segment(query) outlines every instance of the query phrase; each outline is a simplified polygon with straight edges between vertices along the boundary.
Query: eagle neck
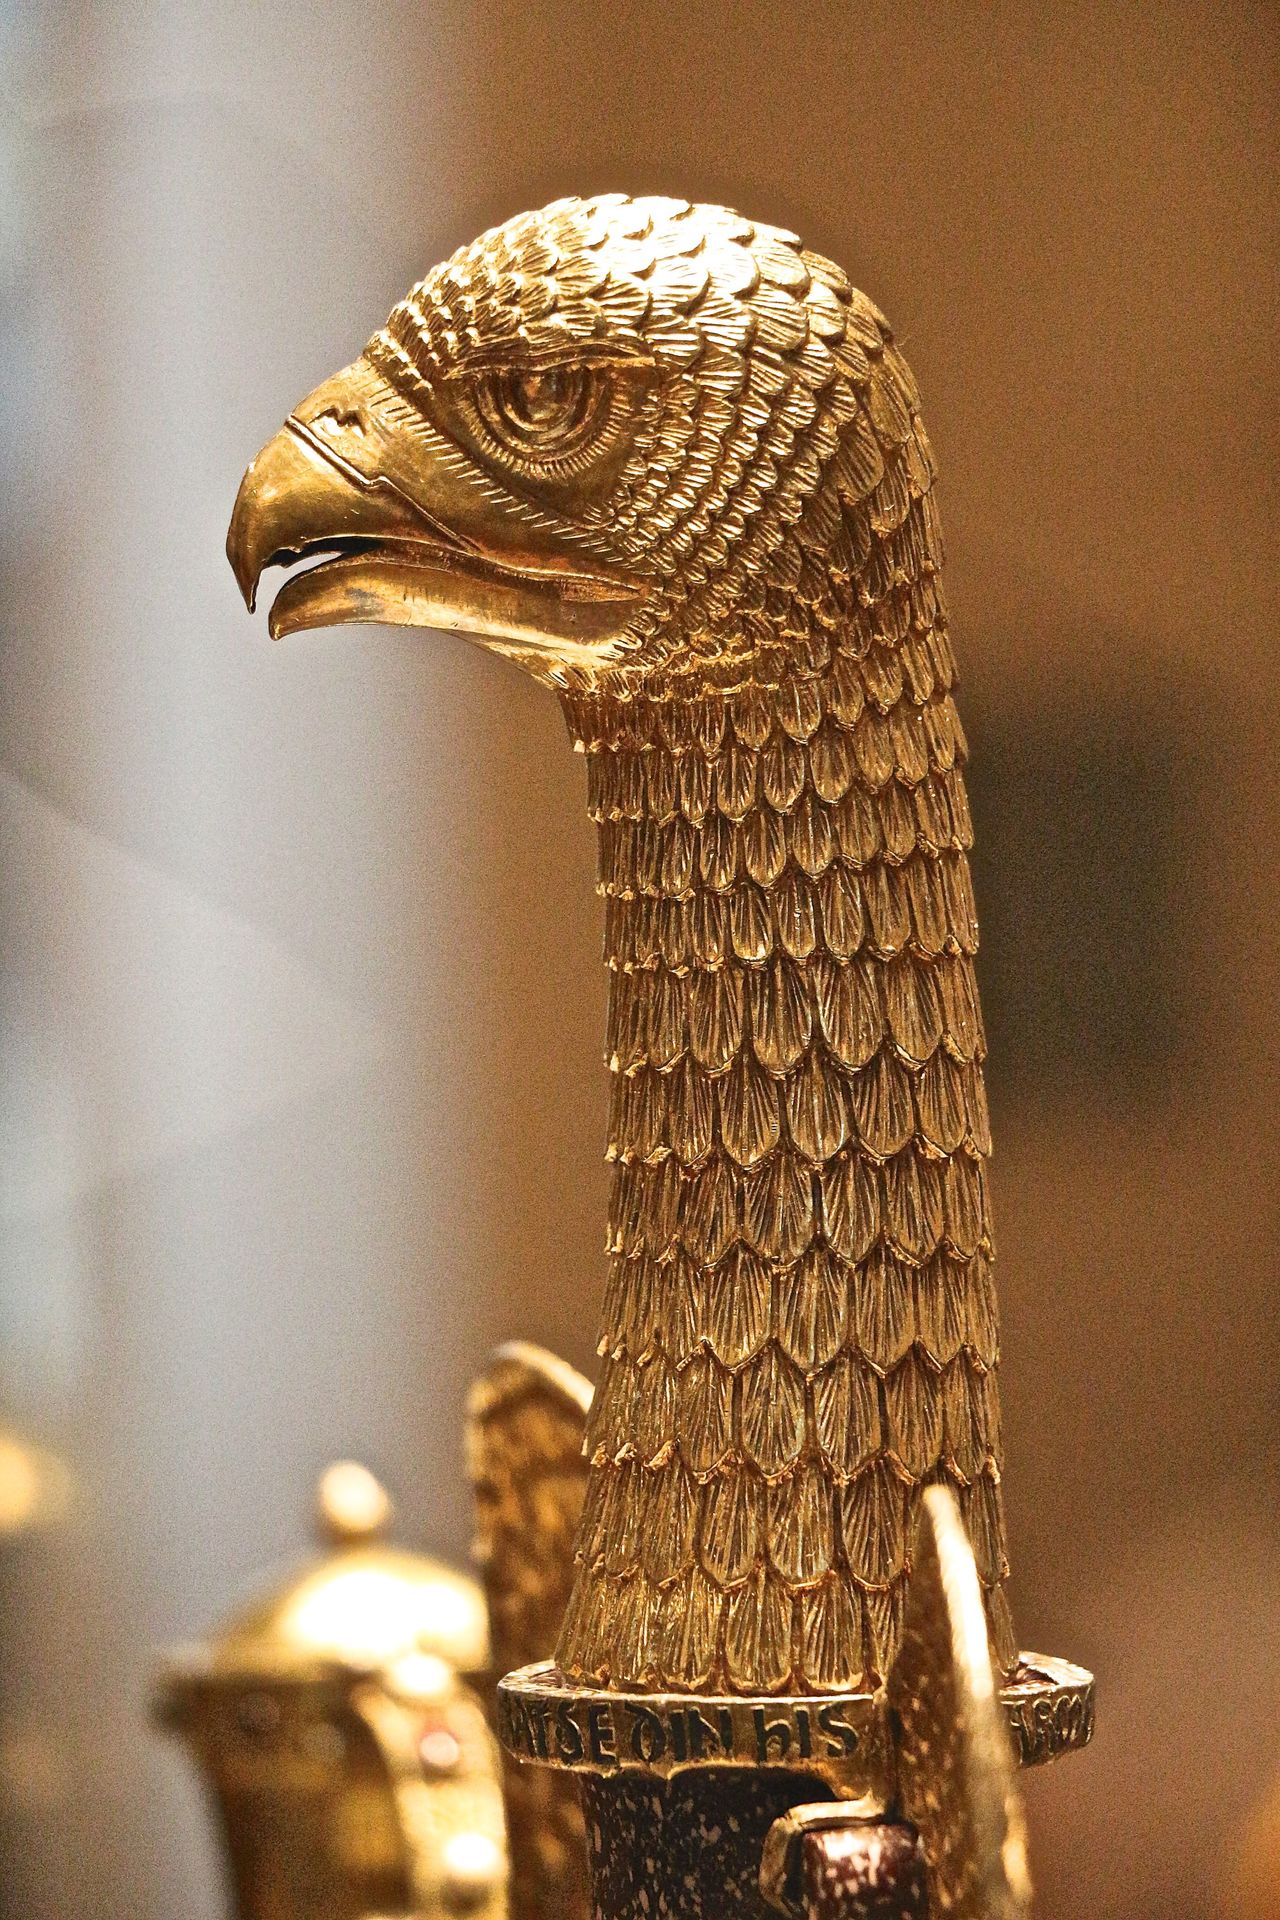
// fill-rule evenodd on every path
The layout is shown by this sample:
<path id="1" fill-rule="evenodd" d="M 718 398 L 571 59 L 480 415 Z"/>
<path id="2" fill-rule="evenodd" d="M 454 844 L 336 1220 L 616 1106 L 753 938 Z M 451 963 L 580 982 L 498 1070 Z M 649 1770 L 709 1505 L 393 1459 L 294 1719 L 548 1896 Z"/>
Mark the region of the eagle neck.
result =
<path id="1" fill-rule="evenodd" d="M 589 811 L 597 826 L 609 991 L 609 1278 L 599 1344 L 603 1367 L 588 1434 L 591 1468 L 574 1587 L 557 1656 L 568 1675 L 622 1685 L 748 1691 L 869 1685 L 885 1672 L 900 1627 L 915 1497 L 926 1478 L 951 1473 L 974 1533 L 1002 1660 L 1013 1656 L 1000 1585 L 1005 1570 L 985 1162 L 987 1140 L 960 729 L 946 677 L 936 672 L 925 702 L 910 699 L 900 669 L 880 703 L 866 693 L 877 668 L 862 661 L 854 673 L 689 701 L 565 700 L 571 732 L 587 763 Z"/>

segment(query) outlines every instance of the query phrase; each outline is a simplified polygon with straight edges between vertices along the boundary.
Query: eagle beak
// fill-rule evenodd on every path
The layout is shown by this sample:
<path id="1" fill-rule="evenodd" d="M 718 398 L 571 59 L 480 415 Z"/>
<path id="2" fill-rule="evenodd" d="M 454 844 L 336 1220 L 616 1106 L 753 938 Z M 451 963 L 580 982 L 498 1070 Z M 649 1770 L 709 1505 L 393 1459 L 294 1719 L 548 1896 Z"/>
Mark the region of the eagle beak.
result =
<path id="1" fill-rule="evenodd" d="M 294 415 L 249 465 L 239 488 L 227 540 L 227 554 L 249 610 L 254 610 L 261 575 L 269 565 L 287 564 L 321 552 L 334 556 L 361 552 L 365 543 L 426 536 L 428 524 L 392 486 L 368 479 L 340 459 L 337 448 L 323 444 Z M 277 637 L 277 609 L 282 632 L 295 630 L 283 602 L 287 587 L 272 612 L 272 633 Z M 295 576 L 300 584 L 310 575 Z"/>
<path id="2" fill-rule="evenodd" d="M 512 654 L 598 661 L 611 653 L 640 597 L 635 584 L 586 571 L 575 556 L 532 544 L 535 538 L 458 447 L 418 415 L 406 426 L 407 405 L 363 358 L 315 390 L 250 464 L 239 487 L 227 540 L 228 559 L 251 612 L 263 572 L 270 566 L 314 562 L 291 573 L 274 600 L 268 621 L 272 637 L 349 621 L 433 627 L 470 633 Z"/>

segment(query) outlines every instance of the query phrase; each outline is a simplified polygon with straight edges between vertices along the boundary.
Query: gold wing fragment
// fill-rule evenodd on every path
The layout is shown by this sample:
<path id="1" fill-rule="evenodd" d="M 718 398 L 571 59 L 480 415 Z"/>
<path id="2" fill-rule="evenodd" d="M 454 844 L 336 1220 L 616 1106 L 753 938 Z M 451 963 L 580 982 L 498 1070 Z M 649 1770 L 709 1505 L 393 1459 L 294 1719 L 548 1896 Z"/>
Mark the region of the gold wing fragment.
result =
<path id="1" fill-rule="evenodd" d="M 583 1441 L 592 1395 L 591 1384 L 573 1368 L 537 1346 L 513 1342 L 499 1349 L 470 1391 L 467 1418 L 467 1452 L 476 1510 L 476 1554 L 488 1603 L 495 1676 L 552 1655 L 572 1581 L 574 1537 L 587 1483 Z M 522 1768 L 507 1758 L 504 1781 L 511 1862 L 511 1911 L 516 1920 L 584 1920 L 588 1910 L 586 1853 L 581 1810 L 573 1776 L 541 1768 Z"/>
<path id="2" fill-rule="evenodd" d="M 920 1832 L 928 1866 L 931 1910 L 963 1920 L 1028 1920 L 1031 1899 L 1021 1804 L 1015 1787 L 1012 1747 L 990 1651 L 982 1592 L 973 1553 L 954 1494 L 945 1486 L 931 1486 L 923 1494 L 903 1636 L 889 1683 L 889 1701 L 899 1720 L 899 1778 L 903 1811 Z"/>

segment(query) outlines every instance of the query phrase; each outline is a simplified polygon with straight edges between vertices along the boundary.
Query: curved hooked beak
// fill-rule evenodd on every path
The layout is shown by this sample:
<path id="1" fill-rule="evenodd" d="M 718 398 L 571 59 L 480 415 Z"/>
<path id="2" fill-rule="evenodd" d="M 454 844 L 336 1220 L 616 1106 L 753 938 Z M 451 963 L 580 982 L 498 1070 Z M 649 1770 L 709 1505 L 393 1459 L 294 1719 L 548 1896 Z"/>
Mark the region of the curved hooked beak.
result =
<path id="1" fill-rule="evenodd" d="M 271 637 L 352 621 L 441 628 L 482 636 L 500 651 L 600 661 L 620 638 L 641 594 L 634 583 L 586 571 L 574 557 L 538 544 L 538 530 L 524 525 L 459 449 L 397 395 L 363 357 L 313 391 L 251 463 L 240 484 L 228 535 L 226 552 L 247 605 L 253 609 L 261 576 L 269 566 L 316 561 L 288 577 L 270 608 Z"/>

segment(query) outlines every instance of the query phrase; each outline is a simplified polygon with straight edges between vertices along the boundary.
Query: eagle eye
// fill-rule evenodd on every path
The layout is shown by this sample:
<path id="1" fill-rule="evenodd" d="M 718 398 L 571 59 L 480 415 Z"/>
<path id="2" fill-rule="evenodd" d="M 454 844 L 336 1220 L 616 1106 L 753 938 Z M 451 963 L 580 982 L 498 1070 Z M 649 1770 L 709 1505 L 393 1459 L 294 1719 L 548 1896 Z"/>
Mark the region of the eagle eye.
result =
<path id="1" fill-rule="evenodd" d="M 606 370 L 581 364 L 496 369 L 474 377 L 468 396 L 473 430 L 484 450 L 499 461 L 551 479 L 574 469 L 580 460 L 598 451 L 600 443 L 608 437 L 613 408 Z"/>

